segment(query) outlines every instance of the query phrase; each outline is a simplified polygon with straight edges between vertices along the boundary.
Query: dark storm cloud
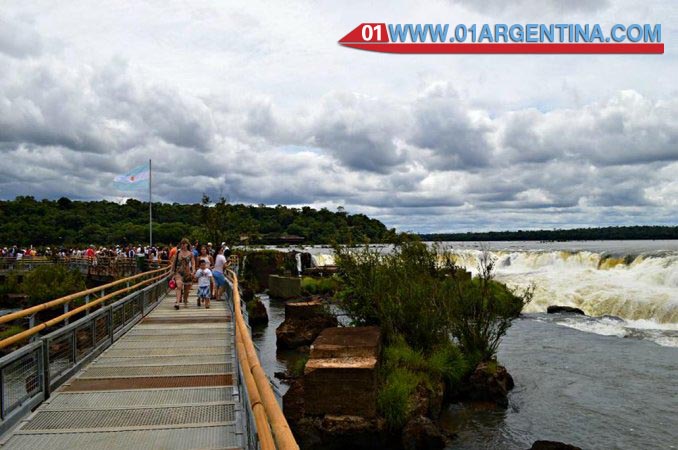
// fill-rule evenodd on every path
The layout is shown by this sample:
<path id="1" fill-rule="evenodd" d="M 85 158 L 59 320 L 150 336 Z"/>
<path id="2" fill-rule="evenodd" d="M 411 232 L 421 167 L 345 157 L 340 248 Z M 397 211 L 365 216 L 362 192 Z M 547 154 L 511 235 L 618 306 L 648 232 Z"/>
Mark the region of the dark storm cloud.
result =
<path id="1" fill-rule="evenodd" d="M 207 146 L 213 133 L 210 112 L 198 99 L 184 98 L 177 93 L 138 84 L 133 81 L 124 62 L 114 61 L 98 72 L 82 66 L 79 70 L 56 63 L 34 64 L 26 65 L 7 60 L 9 68 L 15 76 L 0 80 L 0 142 L 29 143 L 46 146 L 60 146 L 83 152 L 100 153 L 116 153 L 141 145 L 155 138 L 177 146 L 199 148 Z"/>
<path id="2" fill-rule="evenodd" d="M 492 130 L 482 119 L 472 117 L 467 105 L 460 98 L 456 90 L 447 84 L 437 84 L 428 88 L 424 95 L 417 99 L 413 107 L 414 125 L 410 142 L 414 145 L 431 150 L 435 156 L 433 165 L 441 169 L 452 169 L 480 167 L 487 165 L 490 159 L 491 149 L 485 136 Z"/>
<path id="3" fill-rule="evenodd" d="M 399 134 L 399 130 L 406 125 L 402 123 L 397 111 L 390 104 L 351 93 L 335 93 L 324 98 L 316 117 L 312 118 L 309 133 L 311 142 L 316 146 L 326 149 L 347 167 L 351 169 L 383 173 L 388 173 L 392 167 L 403 162 L 405 157 L 401 149 L 397 147 L 394 140 Z"/>

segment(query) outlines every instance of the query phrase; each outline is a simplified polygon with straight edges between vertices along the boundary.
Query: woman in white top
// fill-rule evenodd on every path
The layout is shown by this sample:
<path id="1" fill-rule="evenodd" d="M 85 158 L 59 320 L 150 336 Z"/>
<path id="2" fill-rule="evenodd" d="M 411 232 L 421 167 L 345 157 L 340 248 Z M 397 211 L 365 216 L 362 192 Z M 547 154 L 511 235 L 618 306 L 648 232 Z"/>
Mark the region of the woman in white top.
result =
<path id="1" fill-rule="evenodd" d="M 224 255 L 224 248 L 223 246 L 219 248 L 217 255 L 215 259 L 213 270 L 213 278 L 215 283 L 216 289 L 216 293 L 213 293 L 213 295 L 216 300 L 220 300 L 224 292 L 226 285 L 226 279 L 224 273 L 225 268 L 226 264 L 226 259 Z"/>

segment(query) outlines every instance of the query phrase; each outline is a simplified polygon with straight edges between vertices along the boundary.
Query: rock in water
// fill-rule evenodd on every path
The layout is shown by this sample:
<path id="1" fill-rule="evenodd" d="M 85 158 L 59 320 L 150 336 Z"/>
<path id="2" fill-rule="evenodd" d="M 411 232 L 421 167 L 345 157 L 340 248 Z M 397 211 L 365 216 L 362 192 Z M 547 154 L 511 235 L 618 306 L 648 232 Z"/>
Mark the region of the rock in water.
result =
<path id="1" fill-rule="evenodd" d="M 439 428 L 428 418 L 423 416 L 419 416 L 410 420 L 403 429 L 402 434 L 402 442 L 404 450 L 436 450 L 445 448 L 447 443 L 446 438 L 441 432 Z"/>
<path id="2" fill-rule="evenodd" d="M 480 363 L 471 375 L 465 388 L 463 393 L 466 398 L 473 401 L 486 401 L 493 402 L 500 406 L 508 407 L 508 393 L 514 386 L 514 382 L 511 376 L 508 372 L 505 367 L 498 365 L 495 361 Z"/>
<path id="3" fill-rule="evenodd" d="M 240 287 L 242 295 L 242 300 L 243 300 L 247 303 L 255 299 L 255 291 L 247 286 L 241 285 Z"/>
<path id="4" fill-rule="evenodd" d="M 412 407 L 413 415 L 420 415 L 433 418 L 434 419 L 438 419 L 442 410 L 445 387 L 443 382 L 439 382 L 428 388 L 421 384 L 417 386 L 412 401 Z"/>
<path id="5" fill-rule="evenodd" d="M 582 315 L 586 315 L 583 310 L 579 309 L 580 308 L 566 306 L 552 305 L 553 306 L 548 306 L 547 311 L 548 314 L 563 313 L 568 313 Z"/>
<path id="6" fill-rule="evenodd" d="M 371 419 L 377 415 L 377 393 L 378 381 L 377 370 L 380 351 L 381 334 L 379 327 L 342 327 L 325 329 L 314 342 L 311 348 L 310 357 L 306 363 L 304 374 L 305 413 L 315 415 L 329 414 L 335 416 L 360 416 Z"/>
<path id="7" fill-rule="evenodd" d="M 579 447 L 578 447 L 554 441 L 550 441 L 538 440 L 540 441 L 535 441 L 530 450 L 583 450 Z"/>
<path id="8" fill-rule="evenodd" d="M 301 294 L 301 279 L 297 277 L 288 277 L 272 274 L 268 278 L 269 291 L 268 293 L 271 298 L 282 299 L 291 299 L 299 297 Z"/>
<path id="9" fill-rule="evenodd" d="M 251 326 L 264 325 L 268 323 L 268 316 L 266 308 L 262 301 L 258 298 L 256 298 L 247 304 L 249 323 Z"/>
<path id="10" fill-rule="evenodd" d="M 293 349 L 305 345 L 310 345 L 325 328 L 334 327 L 338 325 L 337 318 L 326 313 L 322 304 L 319 300 L 314 300 L 307 302 L 287 302 L 285 306 L 285 321 L 276 329 L 277 344 L 278 348 Z"/>
<path id="11" fill-rule="evenodd" d="M 291 385 L 287 392 L 283 396 L 283 408 L 284 414 L 290 424 L 294 424 L 303 418 L 304 414 L 304 392 L 303 379 L 296 379 Z"/>

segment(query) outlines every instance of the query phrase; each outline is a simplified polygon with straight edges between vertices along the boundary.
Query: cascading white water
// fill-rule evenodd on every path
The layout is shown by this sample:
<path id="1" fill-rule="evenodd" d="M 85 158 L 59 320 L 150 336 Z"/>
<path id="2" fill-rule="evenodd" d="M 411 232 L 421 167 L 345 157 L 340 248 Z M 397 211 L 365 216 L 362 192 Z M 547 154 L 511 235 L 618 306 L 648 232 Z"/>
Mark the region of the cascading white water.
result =
<path id="1" fill-rule="evenodd" d="M 496 262 L 495 275 L 498 280 L 519 291 L 533 284 L 535 288 L 533 301 L 525 307 L 524 313 L 543 313 L 551 305 L 573 306 L 582 309 L 589 317 L 578 316 L 550 318 L 562 325 L 598 334 L 649 339 L 662 345 L 678 347 L 678 244 L 674 241 L 604 241 L 595 243 L 495 243 L 490 252 Z M 477 275 L 480 254 L 479 244 L 467 243 L 445 243 L 443 248 L 450 251 L 456 264 Z M 334 265 L 334 256 L 327 248 L 307 248 L 312 253 L 314 265 Z"/>
<path id="2" fill-rule="evenodd" d="M 533 283 L 536 289 L 533 301 L 526 307 L 525 312 L 544 312 L 549 305 L 562 305 L 578 307 L 591 316 L 611 315 L 630 320 L 651 320 L 661 324 L 678 324 L 678 254 L 667 254 L 654 256 L 620 257 L 608 257 L 599 253 L 584 251 L 573 252 L 557 251 L 542 252 L 538 251 L 491 251 L 496 263 L 496 278 L 511 287 L 524 288 Z M 453 250 L 455 262 L 473 273 L 477 273 L 479 250 Z"/>
<path id="3" fill-rule="evenodd" d="M 315 253 L 311 255 L 312 259 L 312 263 L 314 267 L 332 266 L 335 265 L 335 259 L 333 254 L 327 253 Z"/>
<path id="4" fill-rule="evenodd" d="M 298 274 L 300 278 L 303 271 L 302 266 L 301 253 L 296 253 L 295 256 L 295 260 Z"/>

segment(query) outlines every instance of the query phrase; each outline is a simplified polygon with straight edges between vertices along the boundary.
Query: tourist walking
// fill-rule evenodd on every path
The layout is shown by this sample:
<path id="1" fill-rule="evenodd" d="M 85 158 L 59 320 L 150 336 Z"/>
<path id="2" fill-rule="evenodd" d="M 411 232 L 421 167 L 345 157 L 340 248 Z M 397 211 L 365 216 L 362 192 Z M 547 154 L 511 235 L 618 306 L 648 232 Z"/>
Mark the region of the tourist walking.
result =
<path id="1" fill-rule="evenodd" d="M 215 259 L 213 271 L 213 275 L 215 287 L 216 292 L 213 292 L 213 296 L 217 301 L 221 300 L 223 294 L 225 289 L 226 283 L 225 273 L 226 259 L 224 255 L 224 248 L 223 246 L 219 248 Z"/>
<path id="2" fill-rule="evenodd" d="M 178 250 L 178 247 L 173 245 L 174 244 L 170 243 L 169 255 L 169 259 L 170 261 L 173 260 Z"/>
<path id="3" fill-rule="evenodd" d="M 211 255 L 209 255 L 207 247 L 203 244 L 200 248 L 198 258 L 197 256 L 198 264 L 203 260 L 207 263 L 207 267 L 209 268 L 213 267 L 213 263 L 214 261 Z"/>
<path id="4" fill-rule="evenodd" d="M 200 267 L 195 274 L 195 278 L 198 282 L 197 303 L 199 308 L 204 301 L 205 308 L 209 310 L 210 304 L 210 298 L 214 283 L 212 271 L 208 267 L 208 261 L 202 258 L 199 263 Z"/>
<path id="5" fill-rule="evenodd" d="M 193 278 L 193 270 L 196 266 L 194 257 L 190 247 L 190 242 L 185 237 L 180 243 L 180 250 L 178 250 L 172 262 L 173 274 L 176 284 L 176 301 L 174 307 L 178 310 L 183 297 L 184 304 L 187 308 L 188 297 Z"/>

